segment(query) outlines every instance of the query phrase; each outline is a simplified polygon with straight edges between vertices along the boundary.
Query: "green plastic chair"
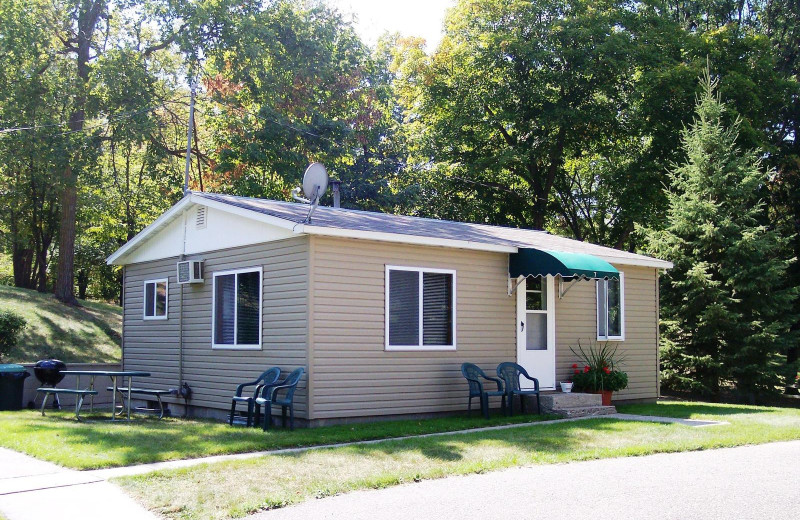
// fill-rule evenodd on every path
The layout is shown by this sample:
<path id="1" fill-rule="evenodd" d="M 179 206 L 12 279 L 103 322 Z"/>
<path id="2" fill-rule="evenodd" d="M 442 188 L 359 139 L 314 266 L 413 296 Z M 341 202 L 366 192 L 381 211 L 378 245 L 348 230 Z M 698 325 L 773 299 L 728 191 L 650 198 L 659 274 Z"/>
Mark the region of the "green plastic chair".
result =
<path id="1" fill-rule="evenodd" d="M 233 426 L 237 403 L 243 402 L 247 404 L 247 427 L 259 424 L 261 406 L 256 401 L 259 395 L 264 388 L 274 386 L 279 378 L 281 371 L 279 367 L 274 367 L 265 371 L 254 381 L 243 383 L 238 385 L 235 394 L 232 398 L 232 402 L 229 420 L 229 424 Z M 242 395 L 244 389 L 251 386 L 256 386 L 253 395 Z"/>
<path id="2" fill-rule="evenodd" d="M 524 397 L 530 395 L 536 395 L 537 413 L 541 414 L 540 403 L 540 397 L 539 382 L 536 378 L 529 376 L 525 369 L 516 363 L 510 362 L 505 362 L 498 365 L 497 370 L 498 377 L 504 381 L 506 394 L 508 405 L 508 411 L 509 415 L 513 416 L 513 404 L 514 396 L 519 395 L 521 412 L 525 414 Z M 520 377 L 524 377 L 534 383 L 534 389 L 521 389 L 520 382 Z"/>
<path id="3" fill-rule="evenodd" d="M 282 412 L 282 427 L 286 427 L 286 413 L 288 408 L 290 419 L 290 430 L 294 430 L 294 420 L 293 397 L 297 386 L 304 372 L 304 368 L 301 367 L 290 373 L 283 381 L 276 385 L 269 387 L 265 387 L 262 391 L 262 397 L 256 399 L 256 403 L 264 407 L 263 430 L 266 431 L 271 425 L 271 406 L 276 405 L 281 406 Z M 279 398 L 279 392 L 285 392 L 284 398 Z"/>
<path id="4" fill-rule="evenodd" d="M 471 402 L 474 397 L 480 397 L 481 410 L 485 418 L 489 419 L 489 397 L 494 396 L 500 396 L 502 399 L 502 408 L 505 413 L 506 406 L 506 393 L 503 388 L 503 384 L 500 379 L 491 377 L 486 375 L 483 370 L 473 363 L 463 363 L 461 367 L 462 375 L 467 379 L 469 387 L 468 409 L 468 413 L 471 417 Z M 483 381 L 491 381 L 496 383 L 497 387 L 496 391 L 484 390 Z"/>

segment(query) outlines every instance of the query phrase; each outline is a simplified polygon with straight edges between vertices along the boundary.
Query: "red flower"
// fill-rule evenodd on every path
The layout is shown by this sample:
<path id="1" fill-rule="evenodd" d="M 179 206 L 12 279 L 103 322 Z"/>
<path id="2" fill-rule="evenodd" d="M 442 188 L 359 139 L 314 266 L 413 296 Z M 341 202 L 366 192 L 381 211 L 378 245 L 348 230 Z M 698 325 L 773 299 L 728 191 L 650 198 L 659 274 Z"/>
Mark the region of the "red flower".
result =
<path id="1" fill-rule="evenodd" d="M 584 368 L 584 372 L 587 373 L 590 371 L 590 368 L 587 364 Z"/>
<path id="2" fill-rule="evenodd" d="M 610 374 L 610 370 L 609 367 L 605 366 L 604 365 L 603 370 L 606 374 Z"/>
<path id="3" fill-rule="evenodd" d="M 574 374 L 578 374 L 581 372 L 577 369 L 575 369 L 574 372 Z"/>
<path id="4" fill-rule="evenodd" d="M 578 365 L 575 363 L 573 363 L 571 368 L 576 369 L 578 368 Z"/>

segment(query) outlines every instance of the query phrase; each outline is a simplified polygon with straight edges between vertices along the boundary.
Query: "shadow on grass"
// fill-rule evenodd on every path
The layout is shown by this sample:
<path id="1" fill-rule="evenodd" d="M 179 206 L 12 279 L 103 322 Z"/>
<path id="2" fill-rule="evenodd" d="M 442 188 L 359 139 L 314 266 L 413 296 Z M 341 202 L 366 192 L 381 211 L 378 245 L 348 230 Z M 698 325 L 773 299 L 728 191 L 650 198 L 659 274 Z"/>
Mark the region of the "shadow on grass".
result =
<path id="1" fill-rule="evenodd" d="M 263 433 L 260 428 L 231 427 L 225 423 L 203 420 L 163 419 L 137 417 L 131 422 L 123 421 L 113 422 L 109 420 L 110 411 L 82 413 L 83 422 L 77 422 L 69 409 L 61 412 L 27 418 L 16 424 L 15 434 L 29 436 L 36 439 L 38 450 L 47 445 L 58 445 L 71 452 L 70 465 L 84 469 L 128 465 L 207 456 L 370 440 L 461 430 L 518 422 L 525 423 L 545 419 L 545 416 L 518 416 L 511 418 L 496 416 L 487 422 L 482 419 L 459 417 L 415 421 L 411 420 L 332 426 L 310 429 L 285 430 L 276 428 Z M 441 460 L 458 460 L 460 454 L 444 446 L 432 446 L 429 456 Z M 29 453 L 36 456 L 32 448 Z"/>
<path id="2" fill-rule="evenodd" d="M 512 448 L 527 454 L 537 453 L 555 457 L 587 447 L 587 437 L 596 436 L 598 432 L 623 435 L 631 425 L 631 422 L 612 418 L 598 418 L 572 422 L 565 422 L 553 424 L 525 425 L 530 427 L 513 428 L 410 439 L 389 440 L 379 443 L 352 445 L 344 449 L 358 456 L 368 457 L 378 454 L 396 458 L 408 452 L 417 452 L 425 458 L 443 462 L 455 462 L 467 459 L 465 449 L 467 445 L 483 443 L 487 445 L 487 449 L 497 449 Z M 656 430 L 674 429 L 676 425 L 670 424 L 641 422 L 634 426 L 647 425 Z M 306 456 L 306 452 L 276 453 L 276 457 L 299 460 Z"/>
<path id="3" fill-rule="evenodd" d="M 108 415 L 84 415 L 88 422 L 78 423 L 68 411 L 19 422 L 13 434 L 22 437 L 28 432 L 37 438 L 38 448 L 44 451 L 50 444 L 70 450 L 75 460 L 69 463 L 74 467 L 90 468 L 120 466 L 207 456 L 382 439 L 389 439 L 382 443 L 354 445 L 346 449 L 358 454 L 382 453 L 390 456 L 404 452 L 417 451 L 422 457 L 445 462 L 456 462 L 462 459 L 464 443 L 496 443 L 497 447 L 512 445 L 526 452 L 537 452 L 556 455 L 586 447 L 591 439 L 599 433 L 619 436 L 621 445 L 627 443 L 626 433 L 631 431 L 632 423 L 611 418 L 595 418 L 569 423 L 543 424 L 530 428 L 511 428 L 499 430 L 472 432 L 449 436 L 402 440 L 391 438 L 432 433 L 444 433 L 505 424 L 529 422 L 548 418 L 543 416 L 528 416 L 509 418 L 495 416 L 489 421 L 461 416 L 437 419 L 382 422 L 342 425 L 292 431 L 276 428 L 264 433 L 258 428 L 231 427 L 224 423 L 202 420 L 137 418 L 132 422 L 108 422 Z M 657 405 L 628 405 L 619 407 L 625 412 L 688 418 L 693 415 L 728 416 L 736 414 L 773 414 L 775 409 L 711 404 L 707 403 L 683 404 L 666 403 Z M 675 425 L 651 423 L 636 423 L 644 426 L 657 439 Z M 303 453 L 280 453 L 281 457 L 301 457 Z"/>
<path id="4" fill-rule="evenodd" d="M 66 328 L 50 317 L 48 312 L 36 311 L 38 322 L 35 326 L 29 325 L 24 332 L 24 337 L 12 355 L 30 362 L 43 358 L 54 358 L 70 360 L 78 356 L 83 360 L 92 360 L 104 362 L 116 361 L 109 358 L 108 352 L 96 347 L 92 338 L 98 337 L 94 330 L 76 330 Z M 80 313 L 79 317 L 71 314 L 70 318 L 79 322 L 84 322 L 88 326 L 95 326 L 108 337 L 106 341 L 110 343 L 119 342 L 118 335 L 106 325 L 99 323 L 99 319 L 87 313 Z M 109 331 L 117 336 L 110 335 Z"/>

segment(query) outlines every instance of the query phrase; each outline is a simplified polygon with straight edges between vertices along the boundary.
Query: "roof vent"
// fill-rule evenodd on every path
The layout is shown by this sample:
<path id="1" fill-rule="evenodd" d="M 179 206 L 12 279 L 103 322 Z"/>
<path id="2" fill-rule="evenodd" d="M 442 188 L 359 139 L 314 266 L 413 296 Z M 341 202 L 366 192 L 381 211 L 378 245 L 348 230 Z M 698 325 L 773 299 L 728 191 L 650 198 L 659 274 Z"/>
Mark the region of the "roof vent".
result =
<path id="1" fill-rule="evenodd" d="M 196 211 L 196 229 L 200 230 L 201 229 L 205 229 L 207 224 L 207 206 L 199 206 Z"/>

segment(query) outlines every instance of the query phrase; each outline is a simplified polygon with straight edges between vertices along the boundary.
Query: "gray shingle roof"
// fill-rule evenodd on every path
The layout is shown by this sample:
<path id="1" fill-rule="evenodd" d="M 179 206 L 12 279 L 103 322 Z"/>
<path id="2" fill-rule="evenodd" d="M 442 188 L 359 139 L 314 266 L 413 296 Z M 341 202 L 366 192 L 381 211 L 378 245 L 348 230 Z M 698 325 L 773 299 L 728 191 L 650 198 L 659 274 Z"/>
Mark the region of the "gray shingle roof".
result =
<path id="1" fill-rule="evenodd" d="M 553 235 L 543 231 L 450 221 L 319 206 L 313 213 L 310 225 L 314 226 L 359 231 L 379 232 L 437 239 L 449 239 L 522 248 L 533 248 L 574 253 L 585 253 L 598 256 L 612 263 L 627 264 L 642 264 L 667 268 L 671 267 L 671 263 L 649 257 Z M 305 204 L 243 197 L 220 194 L 194 192 L 194 196 L 222 203 L 300 224 L 304 222 L 311 207 Z"/>

